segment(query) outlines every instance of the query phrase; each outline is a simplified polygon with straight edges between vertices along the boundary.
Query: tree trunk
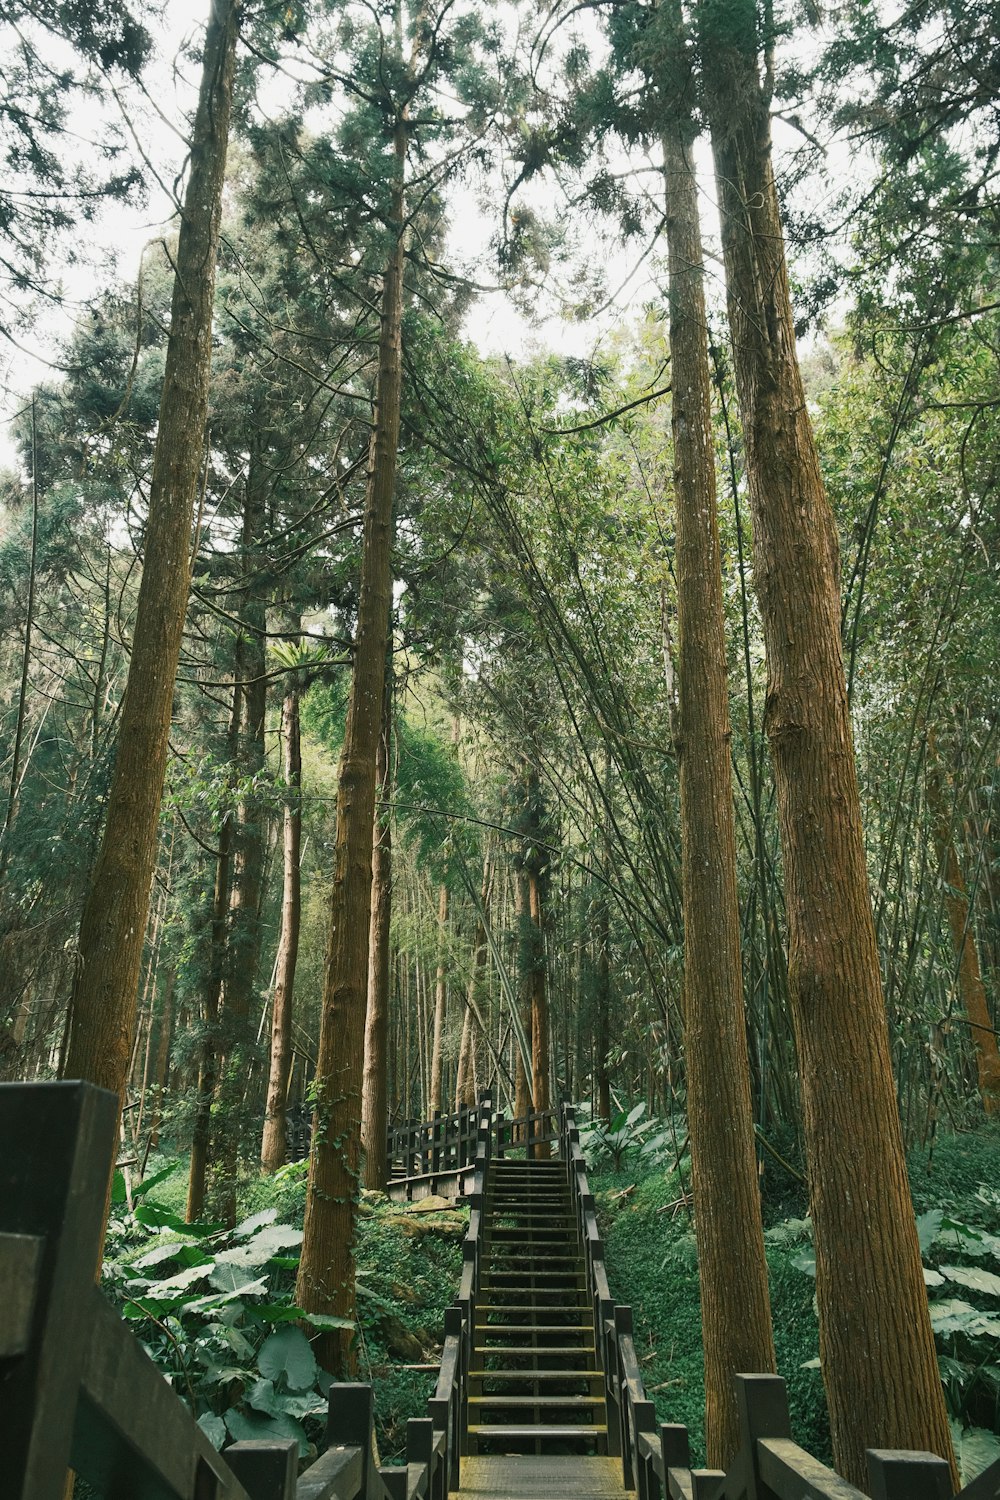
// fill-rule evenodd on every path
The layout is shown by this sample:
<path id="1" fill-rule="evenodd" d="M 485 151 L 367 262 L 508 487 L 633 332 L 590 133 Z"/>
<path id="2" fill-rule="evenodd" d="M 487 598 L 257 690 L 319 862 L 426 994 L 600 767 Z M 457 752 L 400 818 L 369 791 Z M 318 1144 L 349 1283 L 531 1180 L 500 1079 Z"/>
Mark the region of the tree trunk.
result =
<path id="1" fill-rule="evenodd" d="M 354 1322 L 356 1315 L 354 1248 L 355 1203 L 358 1181 L 377 763 L 381 727 L 391 588 L 392 513 L 400 419 L 402 290 L 404 258 L 403 188 L 406 156 L 406 126 L 400 119 L 395 129 L 395 182 L 391 214 L 395 244 L 383 285 L 375 418 L 367 480 L 357 638 L 344 742 L 339 769 L 335 863 L 315 1089 L 316 1099 L 302 1250 L 296 1290 L 297 1304 L 307 1311 L 327 1313 Z M 355 1361 L 349 1329 L 322 1334 L 316 1345 L 319 1362 L 335 1377 L 352 1373 Z"/>
<path id="2" fill-rule="evenodd" d="M 933 835 L 944 892 L 944 897 L 957 966 L 956 979 L 958 991 L 969 1025 L 976 1058 L 978 1087 L 985 1113 L 990 1116 L 1000 1111 L 1000 1056 L 981 971 L 966 883 L 958 856 L 951 822 L 945 805 L 940 764 L 932 763 L 927 779 L 927 798 L 933 822 Z M 928 736 L 931 757 L 935 755 L 933 735 Z"/>
<path id="3" fill-rule="evenodd" d="M 610 1046 L 610 920 L 607 893 L 603 888 L 597 897 L 595 920 L 596 962 L 594 1050 L 594 1076 L 596 1088 L 596 1118 L 610 1124 L 611 1109 L 610 1076 L 608 1061 Z"/>
<path id="4" fill-rule="evenodd" d="M 205 41 L 202 80 L 191 148 L 191 165 L 178 242 L 169 339 L 150 489 L 149 514 L 131 655 L 102 844 L 93 868 L 81 925 L 66 1074 L 105 1086 L 123 1099 L 135 1028 L 137 987 L 157 845 L 158 819 L 166 766 L 174 686 L 191 576 L 192 522 L 202 464 L 211 362 L 213 297 L 237 38 L 238 0 L 213 0 Z"/>
<path id="5" fill-rule="evenodd" d="M 837 1467 L 853 1484 L 867 1483 L 866 1447 L 924 1449 L 946 1456 L 957 1478 L 932 1334 L 904 1158 L 870 900 L 840 634 L 839 548 L 802 389 L 770 150 L 769 107 L 758 74 L 755 10 L 749 0 L 705 0 L 701 8 L 704 78 L 717 177 L 736 381 L 741 410 L 754 532 L 754 567 L 768 666 L 765 720 L 775 774 L 785 875 L 789 944 L 789 992 L 799 1060 L 816 1255 L 821 1357 Z"/>
<path id="6" fill-rule="evenodd" d="M 531 1018 L 532 991 L 530 891 L 527 872 L 523 867 L 515 871 L 515 918 L 518 940 L 518 985 L 517 1000 L 524 1030 L 530 1041 L 532 1031 Z M 520 1047 L 515 1040 L 514 1051 L 514 1072 L 515 1078 L 514 1119 L 524 1119 L 532 1109 L 531 1084 Z M 515 1140 L 522 1140 L 523 1131 L 519 1128 Z"/>
<path id="7" fill-rule="evenodd" d="M 281 919 L 273 999 L 269 1076 L 261 1155 L 262 1170 L 272 1173 L 285 1163 L 287 1097 L 292 1055 L 292 1025 L 294 986 L 301 918 L 301 776 L 302 768 L 299 711 L 300 687 L 294 677 L 289 680 L 283 702 L 282 719 L 286 797 L 283 816 L 283 886 Z"/>
<path id="8" fill-rule="evenodd" d="M 388 1029 L 391 970 L 390 945 L 392 902 L 392 840 L 389 808 L 384 805 L 377 810 L 373 856 L 372 908 L 362 1101 L 361 1144 L 363 1156 L 363 1185 L 370 1190 L 385 1191 L 387 1166 L 388 1088 Z M 379 748 L 378 777 L 383 805 L 388 800 L 389 792 L 392 697 L 391 661 L 387 666 L 383 727 Z"/>
<path id="9" fill-rule="evenodd" d="M 727 1469 L 739 1448 L 739 1419 L 733 1377 L 740 1371 L 774 1372 L 775 1360 L 756 1163 L 741 963 L 721 557 L 717 521 L 711 398 L 697 186 L 692 153 L 691 81 L 683 61 L 679 61 L 680 76 L 663 137 L 666 192 L 678 627 L 679 733 L 687 1099 L 705 1361 L 707 1455 L 710 1467 Z M 684 59 L 680 4 L 670 7 L 676 18 L 676 57 Z"/>
<path id="10" fill-rule="evenodd" d="M 532 1087 L 534 1112 L 547 1111 L 550 1107 L 550 1025 L 544 928 L 543 881 L 538 865 L 534 862 L 528 866 L 529 916 L 532 930 L 531 1001 Z M 551 1155 L 549 1142 L 538 1142 L 531 1153 L 536 1160 L 546 1159 Z M 545 1129 L 544 1120 L 537 1123 L 536 1129 Z"/>
<path id="11" fill-rule="evenodd" d="M 449 904 L 448 886 L 442 883 L 439 889 L 438 924 L 438 962 L 436 967 L 432 1049 L 431 1054 L 429 1112 L 431 1117 L 442 1110 L 442 1086 L 443 1052 L 448 987 L 444 954 Z"/>
<path id="12" fill-rule="evenodd" d="M 212 1147 L 212 1213 L 227 1223 L 235 1223 L 239 1143 L 251 1126 L 243 1114 L 256 1049 L 252 1021 L 261 951 L 261 904 L 265 858 L 267 818 L 260 786 L 266 765 L 265 734 L 267 689 L 266 666 L 266 605 L 254 582 L 256 555 L 264 527 L 264 502 L 259 461 L 252 458 L 246 484 L 242 538 L 242 588 L 238 656 L 242 678 L 242 713 L 237 744 L 238 773 L 249 788 L 239 803 L 234 830 L 233 863 L 220 1033 L 222 1051 L 213 1114 L 216 1125 Z"/>
<path id="13" fill-rule="evenodd" d="M 167 970 L 161 1012 L 160 1027 L 154 1064 L 153 1083 L 155 1094 L 150 1121 L 150 1146 L 156 1150 L 159 1145 L 159 1131 L 163 1110 L 163 1101 L 167 1082 L 173 1026 L 176 968 L 171 964 Z"/>
<path id="14" fill-rule="evenodd" d="M 188 1223 L 199 1221 L 204 1213 L 211 1131 L 211 1109 L 216 1087 L 219 1050 L 219 1024 L 225 957 L 226 918 L 228 910 L 233 837 L 233 818 L 227 812 L 221 822 L 213 896 L 209 969 L 203 1010 L 205 1030 L 199 1063 L 196 1100 L 189 1165 L 189 1178 L 185 1217 Z M 234 690 L 238 704 L 239 692 L 238 685 Z M 234 715 L 238 714 L 238 707 L 234 706 Z"/>
<path id="15" fill-rule="evenodd" d="M 486 924 L 489 918 L 489 907 L 492 882 L 492 866 L 488 856 L 484 864 L 479 913 L 477 917 L 473 947 L 473 964 L 468 986 L 456 1077 L 455 1106 L 456 1111 L 475 1104 L 477 1096 L 476 1067 L 476 1028 L 474 1007 L 479 1005 L 485 976 L 488 953 L 488 940 Z"/>

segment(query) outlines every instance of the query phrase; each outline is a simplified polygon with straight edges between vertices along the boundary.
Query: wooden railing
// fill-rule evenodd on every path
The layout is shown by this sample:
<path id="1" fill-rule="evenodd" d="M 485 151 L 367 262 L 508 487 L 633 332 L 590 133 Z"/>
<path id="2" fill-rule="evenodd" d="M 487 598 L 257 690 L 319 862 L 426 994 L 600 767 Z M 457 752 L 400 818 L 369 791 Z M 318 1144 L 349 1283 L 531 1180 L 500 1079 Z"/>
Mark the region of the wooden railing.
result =
<path id="1" fill-rule="evenodd" d="M 785 1382 L 771 1373 L 736 1375 L 741 1431 L 740 1449 L 728 1472 L 691 1468 L 687 1427 L 679 1424 L 657 1424 L 654 1404 L 646 1395 L 634 1343 L 631 1309 L 614 1303 L 608 1285 L 594 1199 L 590 1192 L 573 1107 L 562 1107 L 559 1151 L 566 1164 L 587 1261 L 588 1287 L 592 1298 L 608 1401 L 609 1452 L 621 1455 L 625 1488 L 637 1490 L 637 1500 L 765 1500 L 951 1500 L 953 1492 L 948 1464 L 935 1454 L 898 1450 L 868 1450 L 869 1488 L 867 1496 L 792 1441 Z M 1000 1500 L 1000 1460 L 959 1492 L 958 1500 Z"/>
<path id="2" fill-rule="evenodd" d="M 441 1372 L 425 1417 L 408 1423 L 406 1467 L 379 1467 L 373 1462 L 373 1395 L 369 1385 L 333 1384 L 322 1453 L 300 1477 L 296 1440 L 236 1442 L 218 1454 L 190 1412 L 94 1283 L 116 1120 L 114 1096 L 87 1084 L 0 1085 L 0 1412 L 0 1492 L 5 1500 L 64 1500 L 69 1469 L 106 1500 L 443 1500 L 456 1486 L 465 1415 L 465 1385 L 478 1276 L 478 1238 L 493 1109 L 488 1099 L 476 1115 L 472 1223 L 466 1247 L 458 1304 L 448 1312 Z"/>
<path id="3" fill-rule="evenodd" d="M 429 1122 L 410 1121 L 389 1131 L 387 1151 L 387 1176 L 390 1188 L 405 1181 L 406 1196 L 411 1199 L 415 1193 L 437 1193 L 443 1189 L 461 1194 L 463 1175 L 469 1172 L 474 1158 L 482 1107 L 481 1103 L 448 1115 L 436 1114 Z"/>
<path id="4" fill-rule="evenodd" d="M 501 1110 L 496 1116 L 496 1156 L 501 1159 L 523 1153 L 528 1160 L 552 1155 L 550 1148 L 559 1142 L 560 1130 L 558 1110 L 531 1111 L 523 1116 L 506 1120 Z"/>

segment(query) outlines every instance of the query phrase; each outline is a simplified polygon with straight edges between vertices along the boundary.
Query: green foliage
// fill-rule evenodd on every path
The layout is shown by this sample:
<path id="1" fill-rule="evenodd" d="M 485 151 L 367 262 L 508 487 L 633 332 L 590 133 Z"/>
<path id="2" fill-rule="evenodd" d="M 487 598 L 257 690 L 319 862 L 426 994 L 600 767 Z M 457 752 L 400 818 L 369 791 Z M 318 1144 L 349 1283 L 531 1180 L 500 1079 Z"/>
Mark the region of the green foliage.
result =
<path id="1" fill-rule="evenodd" d="M 216 1223 L 185 1224 L 177 1194 L 184 1176 L 175 1160 L 159 1167 L 132 1191 L 133 1211 L 127 1211 L 124 1180 L 117 1173 L 103 1278 L 105 1288 L 168 1379 L 172 1381 L 216 1446 L 242 1438 L 295 1437 L 304 1456 L 321 1433 L 330 1378 L 316 1366 L 307 1330 L 349 1326 L 337 1318 L 305 1313 L 293 1303 L 307 1163 L 295 1163 L 252 1183 L 240 1199 L 246 1215 L 231 1232 Z M 454 1298 L 460 1267 L 458 1244 L 430 1230 L 411 1239 L 386 1201 L 371 1194 L 362 1205 L 358 1244 L 360 1316 L 358 1347 L 361 1376 L 374 1384 L 380 1448 L 385 1458 L 404 1451 L 406 1419 L 420 1414 L 434 1383 L 429 1373 L 402 1368 L 386 1344 L 407 1337 L 432 1360 L 443 1333 L 444 1310 Z"/>
<path id="2" fill-rule="evenodd" d="M 608 1167 L 615 1172 L 621 1171 L 626 1160 L 639 1169 L 664 1166 L 675 1158 L 678 1144 L 685 1138 L 683 1125 L 679 1134 L 667 1124 L 647 1114 L 646 1102 L 642 1101 L 630 1109 L 613 1114 L 609 1122 L 593 1119 L 580 1125 L 580 1144 L 590 1166 Z"/>
<path id="3" fill-rule="evenodd" d="M 684 1178 L 656 1171 L 632 1180 L 618 1174 L 614 1186 L 635 1182 L 634 1191 L 614 1201 L 608 1191 L 613 1179 L 598 1175 L 593 1180 L 599 1195 L 609 1277 L 614 1297 L 632 1305 L 636 1321 L 636 1340 L 648 1395 L 656 1402 L 658 1420 L 687 1424 L 696 1461 L 704 1463 L 704 1376 L 696 1242 L 684 1206 Z M 817 1335 L 811 1283 L 792 1264 L 803 1248 L 803 1228 L 800 1220 L 768 1233 L 767 1254 L 779 1373 L 787 1380 L 794 1438 L 822 1461 L 830 1462 L 830 1438 L 821 1381 L 817 1371 L 803 1367 L 815 1356 Z"/>

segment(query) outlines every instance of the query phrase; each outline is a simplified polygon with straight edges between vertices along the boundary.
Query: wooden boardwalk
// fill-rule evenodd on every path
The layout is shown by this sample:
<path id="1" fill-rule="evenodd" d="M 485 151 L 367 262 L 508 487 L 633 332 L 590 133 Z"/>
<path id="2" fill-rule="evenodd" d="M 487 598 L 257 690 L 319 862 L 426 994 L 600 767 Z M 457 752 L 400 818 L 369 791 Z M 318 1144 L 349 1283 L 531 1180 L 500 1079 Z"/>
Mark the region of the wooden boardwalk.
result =
<path id="1" fill-rule="evenodd" d="M 464 1456 L 461 1461 L 460 1488 L 454 1500 L 625 1500 L 636 1493 L 624 1488 L 621 1458 L 566 1455 L 526 1456 Z"/>

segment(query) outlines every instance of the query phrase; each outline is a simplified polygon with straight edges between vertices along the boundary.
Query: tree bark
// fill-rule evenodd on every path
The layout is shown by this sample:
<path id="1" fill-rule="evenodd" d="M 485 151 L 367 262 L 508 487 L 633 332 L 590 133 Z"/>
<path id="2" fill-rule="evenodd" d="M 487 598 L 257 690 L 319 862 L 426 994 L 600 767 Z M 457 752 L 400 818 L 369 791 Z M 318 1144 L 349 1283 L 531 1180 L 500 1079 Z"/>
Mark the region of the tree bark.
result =
<path id="1" fill-rule="evenodd" d="M 292 1056 L 292 1025 L 294 986 L 301 920 L 301 778 L 302 766 L 299 709 L 300 686 L 293 676 L 283 698 L 282 727 L 286 797 L 283 815 L 283 886 L 281 919 L 273 999 L 269 1075 L 260 1164 L 265 1172 L 272 1173 L 285 1163 L 287 1098 Z"/>
<path id="2" fill-rule="evenodd" d="M 226 813 L 221 823 L 213 895 L 209 966 L 203 1011 L 205 1029 L 199 1063 L 196 1100 L 189 1165 L 189 1177 L 185 1216 L 188 1223 L 199 1221 L 204 1213 L 211 1133 L 211 1109 L 216 1087 L 219 1051 L 219 1024 L 225 957 L 226 918 L 228 910 L 233 837 L 233 815 Z M 234 690 L 238 701 L 239 687 Z"/>
<path id="3" fill-rule="evenodd" d="M 488 941 L 486 924 L 489 919 L 489 908 L 492 883 L 492 865 L 488 856 L 484 864 L 479 913 L 477 917 L 473 947 L 473 963 L 468 985 L 456 1076 L 455 1111 L 475 1104 L 477 1096 L 476 1064 L 477 1042 L 474 1006 L 478 1004 L 483 989 L 488 953 Z"/>
<path id="4" fill-rule="evenodd" d="M 515 918 L 518 940 L 518 987 L 517 1000 L 524 1031 L 530 1041 L 532 1031 L 532 996 L 530 891 L 527 872 L 523 867 L 515 870 Z M 515 1038 L 514 1051 L 514 1119 L 524 1119 L 532 1109 L 531 1084 L 520 1047 Z M 520 1142 L 524 1134 L 520 1126 L 515 1139 Z"/>
<path id="5" fill-rule="evenodd" d="M 150 1129 L 150 1145 L 155 1150 L 159 1145 L 159 1131 L 163 1110 L 163 1102 L 167 1081 L 173 1028 L 176 969 L 172 964 L 167 968 L 161 1012 L 160 1027 L 156 1050 L 153 1077 L 155 1096 L 151 1112 Z"/>
<path id="6" fill-rule="evenodd" d="M 666 191 L 678 626 L 679 737 L 687 1100 L 705 1362 L 707 1456 L 710 1467 L 727 1469 L 740 1446 L 739 1418 L 733 1377 L 740 1371 L 772 1372 L 776 1369 L 756 1162 L 741 963 L 725 631 L 716 498 L 711 395 L 697 186 L 692 151 L 691 80 L 684 63 L 681 6 L 672 4 L 679 75 L 663 136 Z"/>
<path id="7" fill-rule="evenodd" d="M 544 1112 L 550 1108 L 550 1026 L 544 928 L 543 880 L 536 862 L 528 867 L 529 917 L 532 930 L 531 1003 L 532 1087 L 534 1112 Z M 549 1142 L 537 1142 L 532 1153 L 535 1160 L 547 1159 L 551 1154 Z M 536 1128 L 543 1129 L 545 1121 L 541 1121 Z"/>
<path id="8" fill-rule="evenodd" d="M 924 1449 L 945 1456 L 957 1478 L 930 1322 L 904 1156 L 867 878 L 857 778 L 841 645 L 838 536 L 823 484 L 799 372 L 781 225 L 770 154 L 769 104 L 758 75 L 756 16 L 751 0 L 702 0 L 703 74 L 716 168 L 730 321 L 754 530 L 754 570 L 769 670 L 764 720 L 774 767 L 785 875 L 789 942 L 789 993 L 798 1052 L 816 1253 L 820 1348 L 837 1467 L 854 1485 L 866 1484 L 866 1447 Z"/>
<path id="9" fill-rule="evenodd" d="M 985 1113 L 990 1116 L 1000 1111 L 1000 1054 L 986 996 L 972 921 L 968 892 L 943 794 L 941 766 L 932 762 L 927 779 L 927 798 L 933 821 L 933 835 L 944 892 L 944 898 L 957 967 L 956 976 L 957 987 L 968 1022 L 975 1051 L 978 1087 Z M 932 735 L 928 735 L 930 756 L 936 755 Z"/>
<path id="10" fill-rule="evenodd" d="M 390 951 L 392 900 L 392 836 L 389 808 L 383 805 L 377 810 L 374 837 L 372 893 L 372 922 L 369 949 L 369 966 L 362 1101 L 361 1141 L 363 1157 L 363 1185 L 370 1190 L 385 1191 L 387 1170 L 388 1082 L 388 1031 L 391 970 Z M 391 665 L 387 664 L 386 685 L 377 774 L 384 804 L 389 795 L 392 682 Z"/>
<path id="11" fill-rule="evenodd" d="M 435 995 L 430 1073 L 429 1111 L 431 1117 L 441 1111 L 444 1033 L 445 1029 L 448 987 L 444 953 L 449 905 L 448 885 L 442 883 L 439 889 L 438 924 L 438 960 L 435 977 Z"/>
<path id="12" fill-rule="evenodd" d="M 299 1307 L 355 1321 L 356 1313 L 354 1250 L 355 1200 L 358 1184 L 377 759 L 381 728 L 391 586 L 392 514 L 400 420 L 402 291 L 404 259 L 404 185 L 407 127 L 401 118 L 395 128 L 395 179 L 391 217 L 395 242 L 383 284 L 375 419 L 367 480 L 357 638 L 344 742 L 339 769 L 335 862 L 315 1090 L 316 1100 L 302 1248 L 296 1291 Z M 332 1375 L 341 1377 L 354 1371 L 352 1336 L 346 1329 L 323 1334 L 317 1342 L 317 1359 Z"/>
<path id="13" fill-rule="evenodd" d="M 156 852 L 158 819 L 167 757 L 173 694 L 191 575 L 192 523 L 203 456 L 211 360 L 214 284 L 236 52 L 238 0 L 213 0 L 205 41 L 202 79 L 191 147 L 191 164 L 177 248 L 170 331 L 151 482 L 145 549 L 130 662 L 102 843 L 94 866 L 81 923 L 66 1074 L 105 1086 L 123 1099 L 136 1022 L 136 995 Z"/>
<path id="14" fill-rule="evenodd" d="M 264 526 L 264 500 L 259 461 L 252 455 L 246 484 L 242 538 L 242 579 L 238 657 L 242 679 L 240 698 L 242 709 L 237 746 L 238 771 L 247 788 L 238 806 L 234 830 L 233 863 L 221 1014 L 221 1063 L 216 1082 L 212 1160 L 212 1212 L 226 1223 L 235 1223 L 238 1161 L 241 1136 L 248 1125 L 242 1114 L 256 1053 L 251 1014 L 256 993 L 261 947 L 261 903 L 265 857 L 267 817 L 260 785 L 266 765 L 265 736 L 267 688 L 266 665 L 266 603 L 255 582 L 256 558 Z"/>
<path id="15" fill-rule="evenodd" d="M 610 1076 L 608 1061 L 610 1046 L 610 922 L 609 905 L 606 891 L 602 889 L 597 897 L 595 919 L 596 962 L 595 967 L 595 1008 L 594 1051 L 595 1098 L 596 1118 L 610 1124 L 611 1107 Z"/>

